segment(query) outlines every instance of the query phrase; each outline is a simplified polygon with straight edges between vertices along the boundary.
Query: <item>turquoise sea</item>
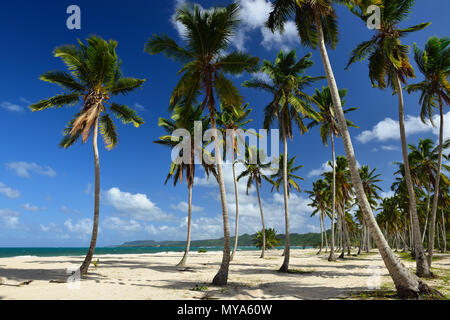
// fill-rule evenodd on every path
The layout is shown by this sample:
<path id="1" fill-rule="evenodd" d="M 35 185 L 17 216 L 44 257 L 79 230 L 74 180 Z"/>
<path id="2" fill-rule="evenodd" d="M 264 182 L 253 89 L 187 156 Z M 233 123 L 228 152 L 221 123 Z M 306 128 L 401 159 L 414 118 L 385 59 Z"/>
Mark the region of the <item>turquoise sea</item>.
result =
<path id="1" fill-rule="evenodd" d="M 82 256 L 86 254 L 89 248 L 78 248 L 74 247 L 56 248 L 49 247 L 43 248 L 27 248 L 11 247 L 9 248 L 0 248 L 0 258 L 14 257 L 19 256 L 53 257 L 54 256 Z M 95 255 L 114 254 L 148 254 L 162 252 L 183 252 L 186 247 L 173 247 L 166 246 L 162 247 L 99 247 L 95 249 Z M 203 249 L 210 251 L 222 251 L 224 247 L 201 247 Z M 260 250 L 253 246 L 243 246 L 238 248 L 238 250 Z M 199 247 L 191 247 L 190 252 L 196 252 L 201 248 Z M 295 247 L 291 246 L 292 249 L 302 249 L 306 247 Z"/>

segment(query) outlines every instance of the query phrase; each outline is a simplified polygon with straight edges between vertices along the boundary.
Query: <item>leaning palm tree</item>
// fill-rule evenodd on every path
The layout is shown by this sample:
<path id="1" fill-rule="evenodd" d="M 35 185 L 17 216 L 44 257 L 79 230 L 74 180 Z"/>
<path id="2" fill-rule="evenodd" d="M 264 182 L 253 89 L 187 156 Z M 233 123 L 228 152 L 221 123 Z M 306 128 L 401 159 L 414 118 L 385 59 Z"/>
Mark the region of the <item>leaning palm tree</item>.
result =
<path id="1" fill-rule="evenodd" d="M 116 127 L 108 111 L 125 124 L 132 123 L 137 128 L 145 122 L 130 107 L 109 101 L 110 97 L 120 94 L 124 95 L 142 86 L 145 80 L 123 77 L 120 69 L 121 63 L 116 53 L 117 42 L 113 40 L 106 41 L 96 36 L 92 36 L 87 39 L 87 44 L 78 41 L 78 47 L 74 45 L 66 45 L 55 48 L 54 56 L 61 58 L 69 70 L 69 73 L 61 71 L 51 71 L 44 74 L 39 79 L 60 85 L 66 92 L 38 102 L 30 106 L 32 111 L 39 111 L 51 108 L 59 108 L 65 105 L 76 105 L 82 97 L 82 108 L 67 125 L 64 131 L 64 137 L 59 146 L 65 148 L 70 147 L 81 137 L 84 144 L 92 134 L 93 140 L 93 146 L 95 170 L 94 217 L 92 235 L 88 253 L 80 268 L 80 274 L 86 274 L 92 259 L 96 244 L 98 230 L 100 197 L 100 168 L 97 141 L 99 128 L 107 149 L 115 147 L 118 142 Z"/>
<path id="2" fill-rule="evenodd" d="M 159 118 L 158 125 L 163 128 L 167 134 L 160 137 L 155 143 L 174 149 L 178 148 L 179 154 L 171 163 L 170 170 L 165 181 L 165 185 L 172 177 L 174 186 L 176 186 L 178 182 L 182 183 L 184 175 L 188 189 L 188 210 L 187 233 L 187 238 L 185 252 L 181 260 L 176 266 L 185 267 L 190 249 L 191 237 L 192 205 L 192 193 L 194 184 L 195 170 L 195 158 L 200 159 L 202 165 L 207 176 L 211 173 L 216 176 L 215 170 L 214 166 L 203 161 L 202 152 L 206 150 L 196 148 L 194 141 L 191 137 L 194 137 L 196 129 L 196 124 L 200 123 L 203 131 L 202 136 L 209 126 L 209 118 L 203 116 L 203 111 L 200 104 L 196 107 L 179 106 L 174 109 L 171 119 Z M 187 130 L 189 137 L 186 141 L 178 136 L 172 134 L 177 130 Z M 184 150 L 190 151 L 185 160 Z"/>
<path id="3" fill-rule="evenodd" d="M 256 78 L 246 81 L 242 84 L 244 87 L 260 89 L 268 92 L 273 95 L 273 99 L 265 109 L 264 128 L 269 130 L 275 118 L 277 118 L 283 144 L 285 157 L 281 167 L 287 170 L 288 164 L 287 138 L 293 139 L 293 129 L 294 125 L 298 127 L 301 133 L 307 132 L 307 128 L 303 121 L 303 117 L 310 117 L 318 119 L 317 113 L 313 110 L 309 104 L 310 97 L 301 91 L 307 86 L 322 78 L 301 75 L 314 63 L 310 58 L 313 54 L 309 53 L 297 61 L 295 50 L 290 51 L 286 54 L 281 50 L 278 54 L 274 63 L 264 60 L 261 68 L 261 72 L 265 73 L 269 78 L 271 82 Z M 288 272 L 290 247 L 289 236 L 288 189 L 288 176 L 285 170 L 282 174 L 283 181 L 283 185 L 285 220 L 286 233 L 284 261 L 279 271 L 284 272 Z"/>
<path id="4" fill-rule="evenodd" d="M 339 91 L 327 51 L 327 45 L 335 49 L 337 42 L 337 19 L 333 6 L 333 2 L 343 2 L 338 0 L 274 0 L 272 11 L 266 24 L 272 31 L 278 30 L 283 31 L 284 26 L 290 17 L 294 15 L 297 28 L 302 44 L 314 48 L 318 45 L 327 79 L 331 92 L 339 128 L 342 136 L 352 179 L 359 205 L 385 264 L 391 275 L 397 289 L 398 294 L 403 297 L 415 296 L 423 292 L 429 292 L 429 288 L 406 268 L 392 251 L 377 224 L 364 192 L 360 178 L 353 146 L 339 97 Z M 348 0 L 363 7 L 381 1 L 375 0 Z"/>
<path id="5" fill-rule="evenodd" d="M 450 105 L 450 86 L 448 80 L 450 73 L 450 50 L 449 46 L 450 42 L 450 38 L 443 38 L 431 37 L 426 43 L 424 51 L 420 50 L 414 43 L 414 57 L 420 72 L 424 75 L 425 80 L 419 83 L 408 86 L 407 89 L 408 93 L 416 91 L 421 92 L 420 103 L 422 107 L 421 112 L 421 118 L 424 122 L 427 117 L 433 125 L 432 116 L 434 112 L 434 107 L 439 107 L 440 124 L 439 129 L 439 150 L 436 180 L 434 186 L 435 194 L 439 194 L 440 178 L 441 174 L 443 145 L 443 139 L 444 119 L 443 108 L 444 104 Z M 438 197 L 434 197 L 433 201 L 428 246 L 428 263 L 431 267 L 432 258 L 434 246 L 434 234 L 438 201 Z"/>
<path id="6" fill-rule="evenodd" d="M 231 150 L 225 150 L 224 155 L 229 151 L 231 152 L 232 169 L 235 197 L 235 239 L 230 261 L 232 261 L 237 250 L 238 243 L 239 215 L 239 201 L 237 184 L 235 166 L 235 156 L 238 151 L 238 141 L 245 144 L 245 138 L 240 133 L 246 131 L 243 127 L 253 120 L 248 118 L 248 117 L 252 110 L 247 104 L 240 106 L 236 106 L 232 108 L 222 107 L 221 108 L 220 112 L 217 112 L 217 126 L 222 129 L 223 133 L 222 134 L 228 138 L 228 134 L 231 130 L 231 136 L 229 137 L 231 141 Z"/>
<path id="7" fill-rule="evenodd" d="M 319 131 L 322 142 L 325 146 L 328 146 L 328 140 L 330 137 L 331 143 L 333 171 L 332 192 L 332 220 L 331 239 L 330 252 L 328 260 L 332 261 L 336 260 L 334 252 L 334 219 L 336 203 L 335 198 L 336 191 L 335 190 L 336 186 L 335 179 L 335 145 L 334 136 L 339 137 L 340 135 L 337 120 L 335 115 L 331 93 L 329 87 L 323 87 L 321 91 L 317 89 L 312 97 L 319 110 L 320 121 L 312 120 L 308 127 L 309 128 L 320 125 Z M 346 103 L 344 99 L 347 93 L 346 89 L 338 90 L 342 106 Z M 347 119 L 347 126 L 358 128 L 354 123 Z M 353 107 L 354 108 L 348 108 L 344 110 L 344 114 L 358 109 Z"/>
<path id="8" fill-rule="evenodd" d="M 415 1 L 413 0 L 383 0 L 381 8 L 381 26 L 372 39 L 359 44 L 353 51 L 347 66 L 355 62 L 369 58 L 369 77 L 373 85 L 378 87 L 384 89 L 389 85 L 392 89 L 394 93 L 398 95 L 399 115 L 399 123 L 403 160 L 405 167 L 405 176 L 409 194 L 410 206 L 410 210 L 412 214 L 416 245 L 416 263 L 417 275 L 423 277 L 430 277 L 431 273 L 425 255 L 418 218 L 416 201 L 413 184 L 411 177 L 406 140 L 404 117 L 404 105 L 402 88 L 402 84 L 406 84 L 406 79 L 415 77 L 414 71 L 409 61 L 408 54 L 409 46 L 402 44 L 400 39 L 408 35 L 413 32 L 421 30 L 427 27 L 431 23 L 424 23 L 405 29 L 400 29 L 397 24 L 406 19 Z M 368 17 L 364 15 L 359 15 L 365 22 Z"/>
<path id="9" fill-rule="evenodd" d="M 225 74 L 239 75 L 245 71 L 250 72 L 256 71 L 259 59 L 244 53 L 234 51 L 230 53 L 226 53 L 229 47 L 230 41 L 238 25 L 239 8 L 238 4 L 234 3 L 226 7 L 218 7 L 203 11 L 197 4 L 193 8 L 186 6 L 178 9 L 176 15 L 176 21 L 182 24 L 185 28 L 183 41 L 185 46 L 180 46 L 177 42 L 165 35 L 160 36 L 156 35 L 149 39 L 145 46 L 145 51 L 150 54 L 157 54 L 161 53 L 184 64 L 183 68 L 179 72 L 182 76 L 173 90 L 170 100 L 170 105 L 173 109 L 181 100 L 186 105 L 192 104 L 203 92 L 202 109 L 207 108 L 214 133 L 215 158 L 222 209 L 224 236 L 224 245 L 222 262 L 219 270 L 213 280 L 214 285 L 227 285 L 230 256 L 230 240 L 229 219 L 219 146 L 220 141 L 217 136 L 215 113 L 216 109 L 216 96 L 223 106 L 231 108 L 242 104 L 242 98 L 232 81 L 226 78 Z"/>
<path id="10" fill-rule="evenodd" d="M 266 246 L 266 241 L 264 217 L 261 201 L 260 195 L 260 191 L 262 179 L 264 179 L 270 183 L 273 183 L 271 179 L 267 175 L 271 168 L 271 162 L 265 163 L 265 157 L 260 150 L 255 148 L 252 148 L 248 150 L 246 159 L 244 160 L 245 170 L 238 176 L 237 181 L 238 181 L 245 177 L 248 177 L 247 182 L 247 187 L 246 191 L 247 195 L 250 187 L 252 186 L 254 181 L 256 189 L 261 218 L 262 228 L 262 250 L 260 258 L 264 258 Z"/>

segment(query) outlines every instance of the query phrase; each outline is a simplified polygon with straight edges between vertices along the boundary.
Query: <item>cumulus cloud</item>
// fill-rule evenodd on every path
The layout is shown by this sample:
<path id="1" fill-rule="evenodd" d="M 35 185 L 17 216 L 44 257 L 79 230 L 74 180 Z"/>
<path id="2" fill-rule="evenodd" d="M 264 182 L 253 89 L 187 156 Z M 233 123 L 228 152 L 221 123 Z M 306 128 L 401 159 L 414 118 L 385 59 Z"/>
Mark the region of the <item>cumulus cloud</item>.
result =
<path id="1" fill-rule="evenodd" d="M 4 195 L 9 198 L 16 198 L 20 197 L 20 193 L 19 191 L 6 186 L 4 183 L 0 182 L 0 194 Z"/>
<path id="2" fill-rule="evenodd" d="M 323 173 L 328 171 L 332 171 L 332 167 L 329 165 L 328 161 L 322 164 L 321 167 L 310 171 L 307 176 L 310 177 L 320 176 Z"/>
<path id="3" fill-rule="evenodd" d="M 91 234 L 93 226 L 93 220 L 89 218 L 85 218 L 79 220 L 74 223 L 73 221 L 72 223 L 72 219 L 67 219 L 64 223 L 64 225 L 70 232 L 75 233 L 81 236 L 82 237 Z"/>
<path id="4" fill-rule="evenodd" d="M 371 140 L 380 141 L 395 140 L 400 139 L 399 126 L 398 121 L 390 118 L 386 118 L 379 122 L 370 130 L 366 130 L 359 134 L 356 138 L 359 142 L 364 143 L 370 142 Z M 415 117 L 411 115 L 407 115 L 405 118 L 405 132 L 407 136 L 409 135 L 428 132 L 438 135 L 439 130 L 436 126 L 434 129 L 431 125 L 424 124 L 419 117 Z M 444 126 L 444 139 L 450 138 L 450 126 Z M 433 120 L 435 125 L 439 123 L 439 115 L 434 115 Z M 450 121 L 450 111 L 444 115 L 444 121 Z"/>
<path id="5" fill-rule="evenodd" d="M 173 215 L 168 214 L 163 211 L 144 194 L 138 193 L 134 194 L 121 191 L 118 187 L 114 187 L 102 193 L 107 203 L 116 209 L 117 213 L 123 216 L 128 216 L 136 220 L 157 221 L 167 221 L 174 220 Z"/>
<path id="6" fill-rule="evenodd" d="M 39 211 L 40 209 L 39 207 L 32 205 L 28 203 L 24 203 L 26 204 L 22 204 L 21 206 L 24 210 L 31 211 Z"/>
<path id="7" fill-rule="evenodd" d="M 7 208 L 3 209 L 0 209 L 0 218 L 2 219 L 3 223 L 2 225 L 6 227 L 6 228 L 10 228 L 14 229 L 18 228 L 19 224 L 19 217 L 20 213 L 16 211 L 11 210 Z"/>
<path id="8" fill-rule="evenodd" d="M 184 201 L 182 201 L 175 205 L 171 205 L 171 208 L 178 210 L 182 212 L 187 213 L 188 211 L 188 203 Z M 192 212 L 199 212 L 204 210 L 204 208 L 200 206 L 198 206 L 192 205 Z"/>
<path id="9" fill-rule="evenodd" d="M 43 232 L 47 232 L 56 228 L 58 226 L 54 223 L 52 222 L 50 223 L 48 224 L 50 225 L 46 225 L 40 224 L 40 230 Z"/>
<path id="10" fill-rule="evenodd" d="M 19 162 L 11 162 L 6 164 L 6 167 L 11 170 L 15 172 L 19 177 L 28 178 L 32 175 L 30 174 L 33 173 L 50 177 L 55 177 L 56 173 L 51 167 L 47 166 L 41 166 L 33 162 L 27 162 L 21 161 Z"/>
<path id="11" fill-rule="evenodd" d="M 381 146 L 382 151 L 383 150 L 390 151 L 395 151 L 399 150 L 399 147 L 398 146 L 390 145 L 385 145 Z"/>
<path id="12" fill-rule="evenodd" d="M 24 110 L 24 108 L 22 106 L 12 103 L 5 101 L 1 103 L 0 102 L 0 107 L 9 111 L 14 112 L 23 112 Z"/>
<path id="13" fill-rule="evenodd" d="M 132 219 L 128 220 L 122 219 L 119 217 L 108 217 L 103 221 L 103 225 L 106 229 L 117 230 L 123 232 L 138 231 L 142 229 L 142 227 L 138 221 Z"/>

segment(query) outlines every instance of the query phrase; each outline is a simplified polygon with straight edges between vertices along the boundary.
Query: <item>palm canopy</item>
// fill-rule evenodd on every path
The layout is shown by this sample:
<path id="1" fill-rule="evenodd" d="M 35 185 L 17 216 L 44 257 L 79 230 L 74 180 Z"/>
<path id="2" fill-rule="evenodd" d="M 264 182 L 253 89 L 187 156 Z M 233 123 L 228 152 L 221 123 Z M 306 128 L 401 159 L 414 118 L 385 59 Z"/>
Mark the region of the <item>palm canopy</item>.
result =
<path id="1" fill-rule="evenodd" d="M 377 191 L 383 191 L 376 183 L 383 181 L 379 178 L 382 174 L 375 174 L 376 168 L 370 170 L 370 167 L 367 165 L 363 165 L 359 170 L 360 175 L 364 191 L 369 202 L 373 210 L 377 204 L 377 200 L 381 199 Z"/>
<path id="2" fill-rule="evenodd" d="M 178 129 L 183 129 L 188 131 L 191 137 L 194 137 L 195 125 L 197 121 L 201 122 L 203 130 L 204 131 L 209 127 L 209 118 L 202 115 L 203 111 L 200 104 L 195 107 L 177 106 L 174 110 L 171 119 L 159 118 L 158 125 L 163 128 L 167 134 L 160 137 L 159 139 L 153 142 L 173 149 L 183 140 L 178 136 L 173 135 L 173 132 Z M 195 172 L 195 163 L 194 158 L 203 159 L 202 154 L 206 151 L 202 149 L 198 150 L 195 147 L 193 138 L 189 138 L 188 141 L 191 153 L 189 156 L 190 161 L 186 163 L 182 161 L 183 157 L 183 149 L 179 150 L 178 158 L 171 162 L 170 170 L 165 181 L 165 185 L 171 177 L 173 179 L 174 187 L 179 181 L 181 184 L 185 175 L 188 186 L 192 186 L 194 182 Z M 215 177 L 216 174 L 214 166 L 202 161 L 202 165 L 208 177 L 211 172 Z"/>
<path id="3" fill-rule="evenodd" d="M 450 86 L 448 80 L 450 73 L 450 50 L 449 46 L 450 42 L 450 38 L 443 38 L 431 37 L 428 40 L 423 51 L 414 44 L 414 58 L 421 73 L 424 75 L 425 79 L 421 82 L 407 86 L 408 93 L 415 92 L 420 92 L 421 94 L 419 101 L 422 107 L 420 113 L 421 119 L 424 123 L 427 118 L 433 125 L 433 120 L 434 108 L 443 103 L 450 105 Z"/>
<path id="4" fill-rule="evenodd" d="M 312 97 L 313 103 L 318 107 L 319 111 L 319 120 L 312 119 L 308 125 L 308 129 L 318 125 L 320 125 L 320 136 L 324 145 L 327 146 L 328 144 L 328 139 L 332 134 L 336 136 L 340 136 L 337 120 L 335 113 L 332 99 L 331 94 L 329 87 L 322 87 L 322 91 L 316 88 L 315 93 Z M 347 93 L 346 89 L 339 90 L 339 95 L 341 99 L 342 107 L 345 103 L 344 99 Z M 346 119 L 347 123 L 347 126 L 358 128 L 352 121 Z M 352 107 L 344 110 L 344 113 L 346 113 L 357 110 L 359 108 Z"/>
<path id="5" fill-rule="evenodd" d="M 380 8 L 381 10 L 381 26 L 371 40 L 363 42 L 356 47 L 352 52 L 347 68 L 354 62 L 369 59 L 369 75 L 372 85 L 385 89 L 388 85 L 395 91 L 396 87 L 394 79 L 398 76 L 401 83 L 406 83 L 406 78 L 415 78 L 414 70 L 408 58 L 409 46 L 402 44 L 400 39 L 412 33 L 424 29 L 432 23 L 423 23 L 407 28 L 399 29 L 398 24 L 407 18 L 416 0 L 382 0 Z M 365 21 L 370 17 L 359 12 L 360 18 Z"/>
<path id="6" fill-rule="evenodd" d="M 295 166 L 295 162 L 296 156 L 287 159 L 287 191 L 288 197 L 293 187 L 297 192 L 301 192 L 300 186 L 298 184 L 295 180 L 304 180 L 303 178 L 295 174 L 295 172 L 303 167 L 303 165 Z M 277 173 L 270 176 L 273 185 L 272 192 L 275 187 L 278 192 L 280 187 L 283 183 L 284 159 L 284 154 L 281 154 L 279 158 L 279 169 Z"/>
<path id="7" fill-rule="evenodd" d="M 265 59 L 260 70 L 270 78 L 270 81 L 254 78 L 243 83 L 244 87 L 260 89 L 273 94 L 273 99 L 265 109 L 264 128 L 269 129 L 272 125 L 273 120 L 277 117 L 280 130 L 284 129 L 287 136 L 292 139 L 293 135 L 293 122 L 297 125 L 302 133 L 306 132 L 307 128 L 303 121 L 302 116 L 319 120 L 318 115 L 310 105 L 310 97 L 302 91 L 306 87 L 319 80 L 325 77 L 313 77 L 302 74 L 314 64 L 311 58 L 312 54 L 308 53 L 304 57 L 297 61 L 296 54 L 294 49 L 285 54 L 281 49 L 273 63 Z"/>
<path id="8" fill-rule="evenodd" d="M 143 124 L 144 120 L 136 114 L 133 109 L 126 105 L 110 102 L 110 97 L 122 94 L 124 95 L 142 86 L 146 79 L 127 78 L 122 76 L 121 69 L 121 62 L 116 53 L 117 42 L 113 40 L 106 41 L 96 36 L 91 36 L 86 40 L 87 45 L 78 39 L 78 45 L 65 45 L 58 47 L 54 50 L 54 56 L 62 59 L 70 72 L 56 71 L 50 71 L 43 74 L 39 79 L 52 83 L 58 84 L 65 92 L 47 99 L 42 100 L 30 106 L 32 111 L 39 111 L 51 108 L 59 108 L 65 105 L 75 105 L 82 99 L 83 107 L 68 124 L 63 132 L 65 136 L 59 145 L 67 149 L 81 137 L 85 144 L 98 120 L 100 127 L 100 132 L 108 149 L 112 148 L 118 143 L 118 138 L 115 125 L 108 111 L 125 124 L 131 123 L 137 127 Z M 105 104 L 109 105 L 108 109 Z"/>
<path id="9" fill-rule="evenodd" d="M 246 191 L 247 195 L 250 188 L 255 182 L 260 188 L 262 180 L 263 179 L 267 181 L 272 184 L 274 183 L 268 174 L 271 170 L 271 162 L 265 163 L 265 155 L 258 149 L 253 147 L 249 149 L 247 149 L 246 155 L 246 159 L 244 160 L 245 170 L 241 172 L 237 178 L 237 182 L 238 181 L 245 177 L 248 177 L 247 182 L 247 187 Z"/>
<path id="10" fill-rule="evenodd" d="M 155 35 L 146 42 L 145 51 L 151 55 L 162 53 L 168 57 L 185 64 L 179 72 L 182 76 L 173 91 L 170 100 L 170 108 L 174 107 L 182 101 L 187 105 L 194 103 L 202 91 L 206 92 L 202 104 L 202 108 L 208 107 L 212 118 L 214 111 L 214 90 L 223 106 L 237 106 L 242 104 L 242 98 L 232 81 L 226 78 L 225 74 L 237 75 L 245 71 L 250 72 L 256 71 L 259 59 L 243 52 L 234 51 L 230 53 L 224 53 L 228 48 L 230 41 L 238 25 L 239 5 L 234 3 L 226 7 L 216 7 L 209 10 L 202 10 L 197 4 L 192 8 L 186 5 L 178 9 L 176 15 L 176 21 L 182 24 L 185 30 L 183 37 L 184 47 L 166 35 L 159 36 Z"/>
<path id="11" fill-rule="evenodd" d="M 317 181 L 313 182 L 313 186 L 312 191 L 306 191 L 311 201 L 308 205 L 314 209 L 311 215 L 311 217 L 316 215 L 317 213 L 322 214 L 329 212 L 330 202 L 330 186 L 327 181 L 322 179 L 318 179 Z"/>
<path id="12" fill-rule="evenodd" d="M 336 159 L 335 175 L 336 187 L 336 201 L 342 205 L 350 203 L 351 200 L 354 193 L 353 188 L 351 181 L 350 172 L 348 166 L 348 162 L 345 156 L 338 156 Z M 328 182 L 331 186 L 333 179 L 333 171 L 328 171 L 321 174 Z M 333 163 L 329 160 L 328 165 L 333 168 Z"/>

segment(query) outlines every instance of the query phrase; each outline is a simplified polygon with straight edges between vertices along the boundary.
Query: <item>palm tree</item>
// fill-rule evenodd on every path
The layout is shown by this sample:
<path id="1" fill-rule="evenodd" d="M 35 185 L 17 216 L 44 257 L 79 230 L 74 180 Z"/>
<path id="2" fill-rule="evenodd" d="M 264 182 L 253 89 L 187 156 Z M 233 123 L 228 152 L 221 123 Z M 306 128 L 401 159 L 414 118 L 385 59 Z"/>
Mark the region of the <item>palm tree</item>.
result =
<path id="1" fill-rule="evenodd" d="M 311 217 L 315 216 L 318 212 L 319 216 L 321 234 L 321 243 L 320 248 L 317 254 L 321 253 L 323 245 L 324 232 L 326 241 L 327 243 L 326 227 L 324 224 L 325 216 L 329 210 L 329 185 L 324 179 L 320 179 L 313 183 L 312 191 L 306 191 L 307 194 L 309 194 L 309 198 L 312 202 L 308 205 L 315 208 L 311 215 Z M 334 242 L 334 238 L 332 241 L 331 250 L 333 250 Z M 334 236 L 334 230 L 332 229 L 332 236 Z M 334 220 L 331 227 L 334 228 Z M 334 219 L 334 214 L 332 214 L 332 219 Z M 328 246 L 328 244 L 325 245 Z"/>
<path id="2" fill-rule="evenodd" d="M 427 116 L 433 125 L 432 116 L 434 112 L 434 108 L 438 104 L 440 117 L 439 136 L 439 147 L 438 164 L 436 180 L 434 186 L 435 194 L 439 194 L 439 191 L 442 161 L 443 143 L 443 134 L 444 122 L 443 107 L 444 103 L 450 106 L 450 99 L 449 95 L 450 87 L 448 82 L 448 78 L 450 74 L 450 39 L 444 38 L 431 37 L 426 43 L 424 51 L 420 50 L 414 43 L 414 57 L 420 72 L 424 75 L 425 80 L 419 83 L 408 86 L 407 89 L 408 93 L 416 91 L 421 92 L 420 102 L 422 106 L 421 113 L 421 118 L 423 122 Z M 438 204 L 438 197 L 434 197 L 433 202 L 429 235 L 428 257 L 428 263 L 431 267 L 432 258 L 434 246 L 434 235 L 436 216 Z"/>
<path id="3" fill-rule="evenodd" d="M 271 81 L 267 81 L 255 78 L 244 82 L 243 87 L 260 89 L 268 92 L 273 95 L 273 99 L 265 109 L 264 128 L 269 129 L 272 125 L 274 119 L 277 118 L 278 122 L 278 126 L 281 131 L 285 157 L 282 167 L 287 169 L 288 165 L 287 138 L 293 139 L 293 123 L 298 127 L 301 133 L 308 132 L 301 116 L 317 118 L 316 112 L 308 105 L 309 96 L 302 92 L 303 88 L 322 78 L 320 77 L 313 77 L 300 75 L 314 63 L 310 59 L 313 54 L 309 53 L 297 61 L 296 53 L 292 50 L 286 54 L 281 50 L 273 64 L 265 59 L 261 68 L 261 72 L 265 73 Z M 287 273 L 289 265 L 289 225 L 288 202 L 288 179 L 287 172 L 283 171 L 283 186 L 285 219 L 286 233 L 284 262 L 279 271 Z"/>
<path id="4" fill-rule="evenodd" d="M 184 40 L 185 47 L 179 45 L 172 39 L 165 35 L 160 36 L 156 35 L 149 39 L 145 47 L 145 51 L 150 54 L 157 54 L 161 53 L 184 64 L 183 68 L 179 72 L 182 76 L 173 91 L 170 100 L 170 106 L 174 108 L 181 100 L 186 105 L 190 105 L 203 93 L 202 108 L 208 108 L 212 129 L 216 133 L 215 104 L 217 95 L 222 105 L 229 107 L 242 105 L 242 98 L 232 81 L 226 78 L 225 74 L 239 75 L 245 71 L 250 72 L 256 71 L 259 59 L 244 53 L 235 51 L 226 54 L 231 39 L 238 25 L 239 8 L 238 4 L 234 3 L 226 7 L 217 7 L 210 10 L 202 10 L 197 4 L 192 8 L 185 6 L 177 10 L 176 20 L 185 27 Z M 222 209 L 224 236 L 224 246 L 222 262 L 219 270 L 213 280 L 214 285 L 227 285 L 230 256 L 230 240 L 229 219 L 219 146 L 219 139 L 214 138 L 215 151 L 215 158 Z"/>
<path id="5" fill-rule="evenodd" d="M 108 150 L 116 146 L 118 142 L 116 127 L 108 111 L 125 124 L 131 123 L 137 128 L 145 122 L 128 106 L 110 102 L 110 97 L 120 94 L 124 95 L 142 86 L 145 80 L 123 77 L 120 69 L 121 62 L 116 54 L 117 41 L 112 40 L 106 41 L 96 36 L 91 36 L 87 40 L 87 45 L 79 41 L 77 45 L 64 45 L 56 48 L 53 56 L 61 58 L 69 70 L 69 73 L 61 71 L 51 71 L 42 75 L 39 79 L 60 85 L 66 92 L 38 102 L 30 106 L 32 111 L 39 111 L 51 108 L 59 108 L 65 105 L 76 105 L 82 97 L 82 108 L 67 125 L 64 131 L 64 137 L 59 146 L 65 148 L 70 147 L 81 137 L 84 144 L 92 134 L 93 144 L 95 171 L 94 220 L 89 250 L 80 268 L 80 273 L 84 276 L 87 272 L 93 256 L 96 244 L 98 230 L 100 197 L 100 169 L 97 139 L 99 130 Z"/>
<path id="6" fill-rule="evenodd" d="M 221 111 L 217 113 L 217 126 L 223 130 L 223 136 L 227 135 L 227 131 L 231 131 L 231 150 L 232 168 L 235 198 L 235 209 L 236 213 L 235 220 L 235 238 L 234 245 L 230 260 L 232 261 L 236 252 L 238 244 L 239 211 L 239 203 L 237 185 L 235 167 L 235 157 L 238 146 L 238 140 L 245 143 L 245 138 L 240 135 L 238 130 L 247 131 L 242 127 L 252 121 L 252 119 L 248 119 L 249 114 L 251 113 L 252 109 L 248 107 L 248 103 L 244 105 L 231 108 L 221 107 Z M 226 153 L 229 150 L 225 150 L 224 158 Z"/>
<path id="7" fill-rule="evenodd" d="M 255 237 L 254 242 L 255 246 L 263 248 L 265 245 L 265 249 L 272 249 L 277 246 L 279 246 L 281 242 L 277 235 L 277 233 L 275 229 L 271 228 L 263 230 L 259 231 L 258 231 Z"/>
<path id="8" fill-rule="evenodd" d="M 251 148 L 247 153 L 248 155 L 245 160 L 244 164 L 246 169 L 238 176 L 237 181 L 245 177 L 248 177 L 247 182 L 247 188 L 246 192 L 248 196 L 248 191 L 250 187 L 254 184 L 256 188 L 259 207 L 260 211 L 262 227 L 262 250 L 260 258 L 264 258 L 265 251 L 266 245 L 266 241 L 264 217 L 260 195 L 260 190 L 262 179 L 264 179 L 270 183 L 274 182 L 265 174 L 265 170 L 267 173 L 271 168 L 271 162 L 265 163 L 265 156 L 260 156 L 262 155 L 261 151 L 255 148 Z"/>
<path id="9" fill-rule="evenodd" d="M 389 85 L 398 96 L 399 114 L 399 124 L 403 158 L 405 169 L 405 175 L 413 221 L 415 239 L 417 275 L 421 277 L 431 277 L 430 269 L 426 260 L 424 248 L 420 236 L 420 228 L 418 218 L 416 200 L 409 166 L 406 139 L 404 119 L 404 105 L 402 87 L 402 83 L 406 84 L 406 79 L 415 77 L 414 71 L 409 61 L 408 54 L 409 46 L 402 44 L 400 38 L 427 27 L 431 23 L 424 23 L 405 29 L 400 29 L 397 24 L 406 19 L 415 1 L 413 0 L 382 0 L 381 13 L 381 26 L 371 40 L 361 43 L 353 50 L 352 55 L 348 63 L 347 68 L 354 62 L 369 58 L 369 77 L 373 85 L 383 89 Z M 365 22 L 368 16 L 360 16 Z"/>
<path id="10" fill-rule="evenodd" d="M 193 139 L 190 138 L 183 142 L 188 144 L 188 149 L 190 150 L 189 161 L 183 162 L 183 149 L 179 151 L 178 157 L 172 161 L 169 173 L 165 181 L 165 185 L 172 177 L 174 186 L 176 186 L 178 182 L 182 183 L 184 175 L 188 188 L 188 210 L 187 233 L 187 238 L 185 252 L 181 260 L 176 266 L 185 267 L 190 248 L 191 236 L 192 198 L 192 192 L 194 184 L 195 170 L 195 158 L 199 158 L 208 177 L 211 172 L 215 177 L 216 174 L 214 166 L 206 163 L 203 159 L 202 154 L 203 149 L 197 150 Z M 172 133 L 178 129 L 183 129 L 189 132 L 190 137 L 194 137 L 195 132 L 196 122 L 202 122 L 202 137 L 209 125 L 209 118 L 202 115 L 203 111 L 200 104 L 196 107 L 179 106 L 175 108 L 171 119 L 159 118 L 158 125 L 164 129 L 167 134 L 160 137 L 155 143 L 163 145 L 172 149 L 176 148 L 180 143 L 180 138 Z"/>
<path id="11" fill-rule="evenodd" d="M 328 137 L 331 141 L 331 143 L 333 170 L 332 193 L 332 221 L 330 254 L 328 260 L 332 261 L 336 260 L 334 252 L 334 231 L 335 199 L 336 190 L 334 165 L 335 163 L 335 147 L 334 136 L 338 137 L 340 136 L 339 129 L 333 106 L 333 101 L 329 87 L 323 87 L 321 91 L 317 89 L 312 97 L 319 110 L 320 121 L 312 120 L 308 127 L 309 128 L 320 125 L 319 131 L 322 142 L 325 146 L 328 146 Z M 338 90 L 342 107 L 345 103 L 344 98 L 347 93 L 346 89 Z M 354 123 L 347 119 L 347 126 L 358 128 Z M 344 114 L 358 109 L 356 108 L 349 108 L 344 110 Z"/>
<path id="12" fill-rule="evenodd" d="M 327 80 L 331 92 L 339 128 L 342 136 L 352 179 L 359 205 L 385 264 L 389 271 L 397 289 L 398 294 L 403 297 L 416 296 L 422 292 L 429 292 L 429 287 L 411 273 L 400 261 L 390 248 L 377 224 L 364 192 L 360 179 L 354 150 L 339 97 L 339 93 L 336 81 L 328 55 L 327 44 L 334 48 L 337 43 L 337 19 L 331 2 L 341 2 L 342 1 L 322 0 L 274 0 L 273 8 L 266 25 L 273 31 L 278 30 L 282 31 L 290 16 L 294 16 L 302 45 L 315 48 L 318 44 Z M 364 6 L 378 1 L 353 0 L 353 3 Z"/>

